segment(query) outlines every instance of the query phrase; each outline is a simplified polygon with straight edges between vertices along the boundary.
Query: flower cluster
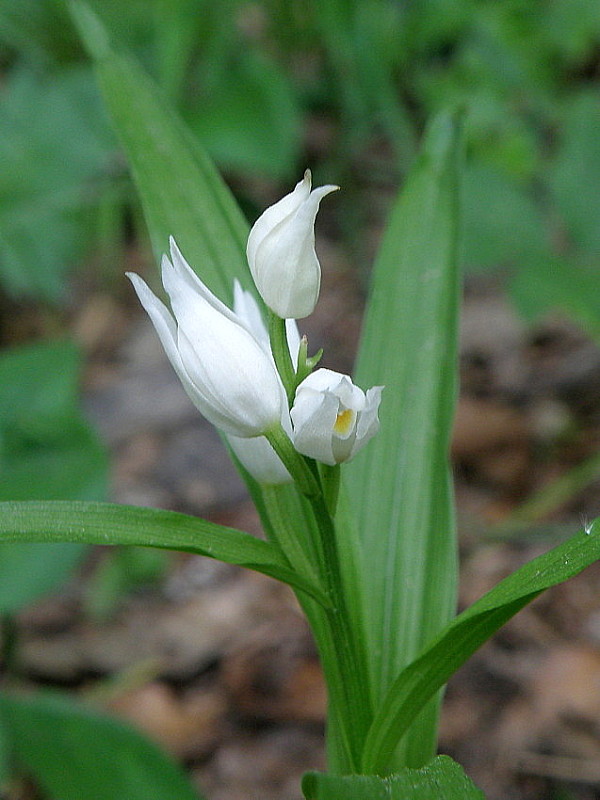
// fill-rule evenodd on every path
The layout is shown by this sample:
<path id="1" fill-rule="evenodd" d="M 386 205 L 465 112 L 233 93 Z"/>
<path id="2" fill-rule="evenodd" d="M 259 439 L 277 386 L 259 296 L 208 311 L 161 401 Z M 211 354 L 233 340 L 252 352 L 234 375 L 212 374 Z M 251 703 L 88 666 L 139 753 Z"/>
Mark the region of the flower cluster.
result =
<path id="1" fill-rule="evenodd" d="M 347 376 L 322 368 L 311 373 L 295 320 L 311 314 L 318 299 L 321 268 L 315 251 L 314 224 L 321 199 L 338 187 L 324 186 L 311 190 L 311 176 L 308 170 L 292 192 L 268 209 L 257 219 L 248 237 L 247 254 L 250 271 L 261 298 L 274 315 L 284 320 L 290 360 L 299 382 L 291 388 L 284 385 L 273 358 L 269 335 L 255 298 L 235 282 L 233 311 L 221 302 L 195 274 L 171 237 L 170 256 L 163 256 L 161 268 L 164 289 L 169 298 L 171 311 L 158 299 L 138 275 L 127 272 L 140 301 L 150 317 L 166 353 L 192 402 L 209 421 L 226 434 L 230 445 L 242 465 L 259 483 L 276 484 L 291 480 L 290 474 L 267 439 L 276 430 L 283 430 L 297 452 L 331 466 L 350 459 L 379 430 L 378 411 L 382 386 L 363 392 Z M 293 396 L 291 408 L 287 397 Z"/>

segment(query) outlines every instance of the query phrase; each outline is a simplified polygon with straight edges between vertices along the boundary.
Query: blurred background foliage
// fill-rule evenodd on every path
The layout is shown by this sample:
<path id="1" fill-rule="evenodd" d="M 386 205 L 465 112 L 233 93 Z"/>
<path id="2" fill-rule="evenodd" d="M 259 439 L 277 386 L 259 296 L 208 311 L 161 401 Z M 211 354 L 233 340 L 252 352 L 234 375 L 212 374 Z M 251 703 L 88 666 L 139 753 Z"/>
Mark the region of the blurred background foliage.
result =
<path id="1" fill-rule="evenodd" d="M 375 184 L 396 188 L 411 164 L 425 120 L 443 106 L 466 107 L 468 151 L 465 182 L 465 262 L 468 270 L 501 270 L 517 309 L 530 319 L 558 306 L 596 337 L 600 334 L 599 284 L 600 220 L 600 6 L 587 0 L 505 0 L 501 3 L 471 0 L 224 0 L 217 5 L 203 0 L 94 0 L 92 4 L 118 43 L 138 57 L 244 198 L 245 180 L 275 180 L 288 187 L 309 163 L 321 180 L 333 179 L 344 186 L 339 225 L 351 240 L 361 208 L 355 193 Z M 104 276 L 122 272 L 122 245 L 138 218 L 123 159 L 99 101 L 91 71 L 62 0 L 3 0 L 0 6 L 0 55 L 3 77 L 0 140 L 0 281 L 6 295 L 61 306 L 69 296 L 67 278 L 92 252 Z"/>
<path id="2" fill-rule="evenodd" d="M 341 183 L 337 224 L 357 265 L 368 264 L 373 251 L 368 231 L 379 230 L 387 206 L 413 161 L 426 119 L 444 107 L 466 108 L 467 150 L 464 186 L 464 263 L 469 272 L 491 271 L 500 278 L 520 314 L 530 321 L 555 310 L 568 316 L 594 338 L 600 334 L 600 4 L 583 0 L 345 0 L 129 0 L 91 0 L 117 45 L 136 55 L 225 174 L 250 218 L 256 214 L 257 185 L 268 198 L 290 188 L 309 164 L 317 181 Z M 147 241 L 125 161 L 101 103 L 91 66 L 79 42 L 64 0 L 0 0 L 0 344 L 6 347 L 0 358 L 0 461 L 2 498 L 106 498 L 107 455 L 77 408 L 80 354 L 66 338 L 81 284 L 104 287 L 120 283 L 131 244 Z M 121 562 L 133 573 L 131 557 L 116 559 L 94 604 L 109 608 L 110 586 L 121 586 Z M 37 342 L 14 328 L 14 311 L 35 308 Z M 72 553 L 61 560 L 55 547 L 58 581 Z M 34 597 L 48 583 L 29 576 Z"/>

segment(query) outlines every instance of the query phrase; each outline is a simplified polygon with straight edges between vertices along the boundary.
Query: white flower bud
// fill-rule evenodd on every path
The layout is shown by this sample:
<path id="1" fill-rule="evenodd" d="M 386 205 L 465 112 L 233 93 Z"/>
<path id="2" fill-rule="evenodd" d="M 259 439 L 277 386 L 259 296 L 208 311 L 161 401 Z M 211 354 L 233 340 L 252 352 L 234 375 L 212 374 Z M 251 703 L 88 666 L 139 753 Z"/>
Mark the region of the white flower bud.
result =
<path id="1" fill-rule="evenodd" d="M 340 187 L 328 185 L 311 190 L 311 172 L 307 170 L 302 181 L 298 183 L 293 191 L 264 212 L 252 227 L 247 244 L 248 263 L 257 288 L 266 305 L 281 318 L 303 318 L 312 313 L 319 295 L 321 272 L 315 249 L 314 225 L 321 198 Z"/>
<path id="2" fill-rule="evenodd" d="M 171 237 L 170 244 L 171 260 L 165 255 L 161 264 L 163 285 L 170 299 L 172 313 L 151 291 L 143 280 L 134 273 L 127 273 L 143 306 L 149 315 L 169 359 L 194 405 L 209 421 L 226 433 L 241 437 L 257 437 L 281 421 L 283 409 L 287 409 L 285 391 L 272 360 L 249 330 L 232 311 L 210 292 L 187 263 Z"/>
<path id="3" fill-rule="evenodd" d="M 293 441 L 296 448 L 300 453 L 332 466 L 348 460 L 376 434 L 379 428 L 378 411 L 383 387 L 377 386 L 369 389 L 366 394 L 353 384 L 349 376 L 321 368 L 312 373 L 298 386 L 291 415 L 294 430 Z"/>

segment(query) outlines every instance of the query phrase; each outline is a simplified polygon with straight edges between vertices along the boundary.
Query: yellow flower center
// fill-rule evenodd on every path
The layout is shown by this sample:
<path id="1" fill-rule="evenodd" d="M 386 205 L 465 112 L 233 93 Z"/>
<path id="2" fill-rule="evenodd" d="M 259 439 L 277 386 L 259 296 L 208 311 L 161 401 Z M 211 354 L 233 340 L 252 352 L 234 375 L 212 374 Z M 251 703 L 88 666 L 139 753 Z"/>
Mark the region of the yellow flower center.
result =
<path id="1" fill-rule="evenodd" d="M 334 432 L 341 435 L 346 435 L 352 427 L 354 420 L 354 414 L 351 409 L 347 409 L 338 413 L 334 426 Z"/>

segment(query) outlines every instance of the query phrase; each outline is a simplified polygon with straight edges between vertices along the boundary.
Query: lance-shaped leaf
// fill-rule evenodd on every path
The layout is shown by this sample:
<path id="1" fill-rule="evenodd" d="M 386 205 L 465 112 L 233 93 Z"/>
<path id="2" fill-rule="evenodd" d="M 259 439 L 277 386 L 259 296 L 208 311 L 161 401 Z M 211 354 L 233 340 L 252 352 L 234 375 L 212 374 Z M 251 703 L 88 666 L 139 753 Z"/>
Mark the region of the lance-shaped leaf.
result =
<path id="1" fill-rule="evenodd" d="M 96 63 L 98 81 L 117 133 L 125 150 L 142 204 L 157 262 L 168 247 L 169 236 L 174 236 L 191 264 L 200 272 L 204 282 L 223 300 L 231 301 L 234 276 L 247 286 L 251 284 L 245 257 L 245 249 L 248 227 L 235 201 L 209 158 L 135 61 L 112 50 L 107 33 L 100 21 L 85 3 L 71 2 L 70 7 L 85 44 Z"/>
<path id="2" fill-rule="evenodd" d="M 533 560 L 514 572 L 457 617 L 397 678 L 387 694 L 373 723 L 366 742 L 363 758 L 363 768 L 366 773 L 380 773 L 386 768 L 397 744 L 426 703 L 450 677 L 486 640 L 515 614 L 543 591 L 577 574 L 600 557 L 600 527 L 594 524 L 559 546 Z"/>
<path id="3" fill-rule="evenodd" d="M 431 124 L 421 153 L 394 208 L 377 259 L 356 370 L 356 382 L 361 386 L 383 385 L 379 433 L 346 469 L 352 503 L 363 544 L 365 615 L 375 703 L 381 702 L 396 675 L 449 620 L 455 611 L 457 561 L 452 498 L 447 456 L 456 392 L 456 354 L 458 293 L 457 246 L 458 213 L 457 209 L 458 171 L 461 153 L 459 127 L 453 116 L 442 115 Z M 421 766 L 435 754 L 437 710 L 432 706 L 411 732 L 394 766 Z"/>
<path id="4" fill-rule="evenodd" d="M 223 526 L 177 512 L 105 503 L 53 501 L 0 502 L 0 542 L 80 542 L 99 545 L 136 545 L 191 552 L 252 569 L 284 582 L 309 595 L 322 604 L 329 605 L 326 597 L 310 576 L 302 575 L 291 569 L 285 558 L 275 546 L 236 529 Z"/>

